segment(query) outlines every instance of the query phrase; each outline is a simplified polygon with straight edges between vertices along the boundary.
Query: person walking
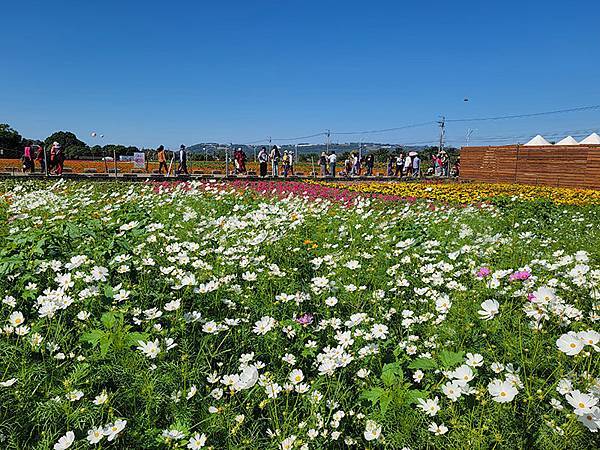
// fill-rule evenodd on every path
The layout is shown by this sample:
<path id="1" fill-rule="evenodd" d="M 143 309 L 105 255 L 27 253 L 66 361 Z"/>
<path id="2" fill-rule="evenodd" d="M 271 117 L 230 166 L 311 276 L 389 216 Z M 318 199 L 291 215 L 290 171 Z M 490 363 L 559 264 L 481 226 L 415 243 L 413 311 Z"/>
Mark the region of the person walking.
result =
<path id="1" fill-rule="evenodd" d="M 28 171 L 33 172 L 34 168 L 33 161 L 31 153 L 31 147 L 29 146 L 25 146 L 24 149 L 24 153 L 22 157 L 22 168 L 23 172 L 24 172 Z"/>
<path id="2" fill-rule="evenodd" d="M 46 167 L 45 154 L 44 149 L 42 145 L 38 145 L 35 157 L 36 161 L 38 161 L 40 166 L 40 171 L 41 173 L 45 173 Z"/>
<path id="3" fill-rule="evenodd" d="M 392 177 L 394 172 L 394 168 L 396 163 L 396 159 L 397 159 L 394 155 L 390 155 L 387 165 L 387 171 L 386 175 L 389 177 Z"/>
<path id="4" fill-rule="evenodd" d="M 279 149 L 275 144 L 272 148 L 270 156 L 272 167 L 272 175 L 273 177 L 277 177 L 279 176 L 279 172 L 278 170 L 279 166 L 279 162 L 281 158 L 281 153 Z"/>
<path id="5" fill-rule="evenodd" d="M 360 174 L 360 162 L 359 158 L 358 153 L 355 152 L 351 154 L 352 165 L 351 174 L 355 176 L 359 176 Z"/>
<path id="6" fill-rule="evenodd" d="M 245 153 L 241 147 L 239 149 L 239 158 L 240 172 L 244 174 L 247 174 L 246 163 L 247 157 Z"/>
<path id="7" fill-rule="evenodd" d="M 283 175 L 286 179 L 287 178 L 289 170 L 289 157 L 287 149 L 286 151 L 284 151 L 282 159 L 283 167 Z"/>
<path id="8" fill-rule="evenodd" d="M 371 153 L 366 156 L 365 163 L 367 169 L 366 174 L 367 176 L 371 176 L 373 175 L 374 161 L 374 157 Z"/>
<path id="9" fill-rule="evenodd" d="M 187 162 L 187 155 L 186 148 L 184 144 L 181 144 L 179 152 L 179 163 L 176 171 L 177 175 L 182 174 L 188 175 Z"/>
<path id="10" fill-rule="evenodd" d="M 442 176 L 447 177 L 449 173 L 449 158 L 447 154 L 443 149 L 440 153 L 440 158 L 441 170 Z"/>
<path id="11" fill-rule="evenodd" d="M 395 171 L 394 176 L 396 177 L 400 176 L 401 179 L 402 177 L 402 172 L 404 161 L 405 156 L 403 153 L 399 153 L 399 154 L 396 158 L 395 167 Z"/>
<path id="12" fill-rule="evenodd" d="M 330 169 L 330 175 L 333 177 L 337 176 L 336 175 L 336 167 L 337 157 L 335 153 L 335 151 L 332 151 L 328 158 L 329 165 Z"/>
<path id="13" fill-rule="evenodd" d="M 411 156 L 407 155 L 406 156 L 404 160 L 404 172 L 407 177 L 408 177 L 412 176 L 412 160 Z"/>
<path id="14" fill-rule="evenodd" d="M 159 164 L 158 169 L 158 173 L 162 175 L 162 170 L 164 167 L 165 173 L 169 170 L 168 169 L 166 159 L 166 155 L 165 150 L 163 145 L 160 145 L 157 149 L 157 157 Z"/>
<path id="15" fill-rule="evenodd" d="M 294 169 L 295 161 L 294 159 L 295 155 L 293 151 L 289 151 L 288 154 L 289 174 L 292 176 L 294 176 Z"/>
<path id="16" fill-rule="evenodd" d="M 58 142 L 54 142 L 53 145 L 54 152 L 55 168 L 55 173 L 60 176 L 62 174 L 64 166 L 64 161 L 65 159 L 63 150 L 61 146 Z"/>
<path id="17" fill-rule="evenodd" d="M 421 161 L 417 153 L 416 155 L 416 152 L 412 158 L 412 162 L 413 176 L 415 178 L 420 178 L 421 176 Z"/>
<path id="18" fill-rule="evenodd" d="M 266 147 L 263 146 L 260 151 L 258 155 L 259 166 L 260 172 L 259 172 L 261 177 L 265 177 L 267 175 L 267 171 L 268 155 Z"/>
<path id="19" fill-rule="evenodd" d="M 321 177 L 325 177 L 328 175 L 328 171 L 327 167 L 328 163 L 328 158 L 325 152 L 322 152 L 319 159 L 320 173 Z"/>

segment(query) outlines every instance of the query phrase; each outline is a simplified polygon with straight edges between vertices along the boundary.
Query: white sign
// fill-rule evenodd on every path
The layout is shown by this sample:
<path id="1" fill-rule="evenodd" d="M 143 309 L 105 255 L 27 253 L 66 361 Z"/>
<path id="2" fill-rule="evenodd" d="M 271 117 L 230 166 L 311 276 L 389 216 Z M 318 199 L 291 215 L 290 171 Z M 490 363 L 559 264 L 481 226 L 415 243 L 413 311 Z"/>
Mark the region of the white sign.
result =
<path id="1" fill-rule="evenodd" d="M 135 152 L 133 158 L 134 164 L 134 168 L 145 168 L 145 153 L 143 152 Z"/>

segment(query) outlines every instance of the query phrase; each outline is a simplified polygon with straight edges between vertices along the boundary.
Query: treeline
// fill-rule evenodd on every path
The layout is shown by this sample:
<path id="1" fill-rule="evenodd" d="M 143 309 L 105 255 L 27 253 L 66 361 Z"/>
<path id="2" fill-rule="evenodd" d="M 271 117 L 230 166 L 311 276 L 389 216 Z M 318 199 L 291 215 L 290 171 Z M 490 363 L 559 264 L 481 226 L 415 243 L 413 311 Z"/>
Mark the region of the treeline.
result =
<path id="1" fill-rule="evenodd" d="M 78 138 L 74 133 L 67 131 L 59 131 L 52 134 L 42 141 L 33 139 L 26 138 L 7 124 L 0 124 L 0 156 L 7 158 L 19 158 L 22 156 L 24 147 L 40 145 L 49 150 L 54 142 L 58 142 L 63 149 L 67 159 L 81 159 L 109 157 L 128 155 L 132 155 L 136 152 L 148 150 L 146 149 L 141 149 L 135 146 L 127 146 L 115 144 L 109 144 L 102 146 L 98 145 L 90 146 Z"/>
<path id="2" fill-rule="evenodd" d="M 98 159 L 104 157 L 132 156 L 136 152 L 145 151 L 147 159 L 156 159 L 155 149 L 151 149 L 113 144 L 89 146 L 78 138 L 74 133 L 67 131 L 59 131 L 52 134 L 42 141 L 25 138 L 7 124 L 0 124 L 0 157 L 9 158 L 21 158 L 25 146 L 43 145 L 48 151 L 54 142 L 58 142 L 64 150 L 66 159 Z M 430 160 L 432 155 L 438 152 L 438 146 L 402 149 L 402 147 L 392 148 L 388 146 L 362 152 L 364 156 L 369 153 L 374 155 L 377 162 L 387 161 L 391 156 L 411 150 L 416 150 L 424 162 Z M 225 148 L 216 144 L 197 144 L 189 148 L 188 159 L 197 161 L 208 160 L 225 160 Z M 348 144 L 340 145 L 338 149 L 334 143 L 329 148 L 337 152 L 339 159 L 343 160 L 349 157 Z M 317 163 L 320 153 L 313 153 L 303 152 L 298 154 L 299 161 L 309 163 L 313 161 Z M 445 149 L 453 163 L 459 155 L 459 149 L 449 147 Z M 259 150 L 259 146 L 252 148 L 248 146 L 238 145 L 243 148 L 249 159 L 253 159 L 253 153 Z M 294 153 L 295 149 L 293 145 L 284 145 L 280 148 Z M 358 144 L 356 149 L 351 151 L 358 152 Z"/>

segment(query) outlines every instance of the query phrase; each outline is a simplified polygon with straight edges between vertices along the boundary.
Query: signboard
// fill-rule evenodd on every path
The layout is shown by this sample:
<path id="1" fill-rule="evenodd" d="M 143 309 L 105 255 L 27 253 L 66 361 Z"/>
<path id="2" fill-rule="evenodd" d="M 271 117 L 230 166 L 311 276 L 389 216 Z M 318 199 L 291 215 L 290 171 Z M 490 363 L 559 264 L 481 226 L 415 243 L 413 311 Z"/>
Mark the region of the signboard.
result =
<path id="1" fill-rule="evenodd" d="M 133 157 L 134 167 L 135 168 L 145 168 L 145 153 L 143 152 L 135 152 Z"/>

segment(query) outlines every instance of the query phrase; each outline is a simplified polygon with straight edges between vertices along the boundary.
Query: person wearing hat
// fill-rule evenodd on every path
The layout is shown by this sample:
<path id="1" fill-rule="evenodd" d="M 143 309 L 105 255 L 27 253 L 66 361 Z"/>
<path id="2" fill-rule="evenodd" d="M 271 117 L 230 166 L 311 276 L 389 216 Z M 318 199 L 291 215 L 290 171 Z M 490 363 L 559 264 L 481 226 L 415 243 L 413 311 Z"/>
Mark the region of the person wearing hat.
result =
<path id="1" fill-rule="evenodd" d="M 329 173 L 327 168 L 328 160 L 326 153 L 326 152 L 323 151 L 319 159 L 320 173 L 321 176 L 324 177 L 328 175 Z"/>
<path id="2" fill-rule="evenodd" d="M 179 162 L 178 167 L 176 172 L 178 175 L 182 173 L 188 175 L 187 162 L 187 158 L 186 149 L 185 145 L 181 144 L 179 152 Z"/>
<path id="3" fill-rule="evenodd" d="M 58 175 L 62 175 L 63 168 L 64 162 L 64 155 L 61 146 L 58 142 L 53 142 L 50 152 L 50 169 L 55 171 L 53 172 Z"/>

